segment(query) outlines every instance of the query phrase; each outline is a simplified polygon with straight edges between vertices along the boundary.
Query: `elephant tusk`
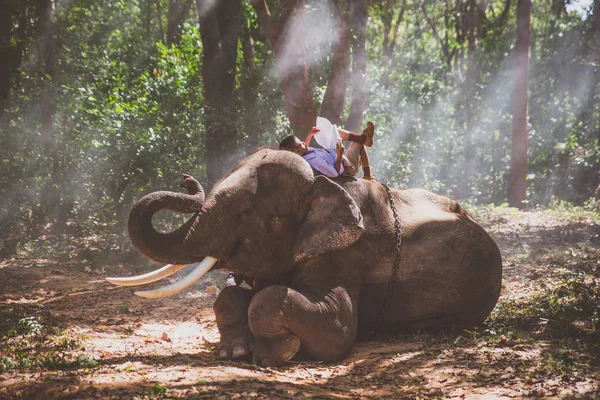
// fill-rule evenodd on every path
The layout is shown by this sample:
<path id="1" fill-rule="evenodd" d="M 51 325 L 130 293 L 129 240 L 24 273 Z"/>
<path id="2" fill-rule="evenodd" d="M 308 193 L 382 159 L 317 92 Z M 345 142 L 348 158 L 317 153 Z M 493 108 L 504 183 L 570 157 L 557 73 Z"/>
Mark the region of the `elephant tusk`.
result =
<path id="1" fill-rule="evenodd" d="M 106 280 L 111 283 L 116 285 L 123 286 L 133 286 L 140 285 L 157 281 L 173 274 L 181 269 L 187 265 L 185 264 L 168 264 L 161 268 L 151 272 L 142 275 L 129 277 L 107 277 Z"/>
<path id="2" fill-rule="evenodd" d="M 189 287 L 207 273 L 218 260 L 212 257 L 205 257 L 203 261 L 199 263 L 197 267 L 188 275 L 184 278 L 172 284 L 153 290 L 135 292 L 135 295 L 146 298 L 160 298 L 170 296 L 179 292 Z"/>

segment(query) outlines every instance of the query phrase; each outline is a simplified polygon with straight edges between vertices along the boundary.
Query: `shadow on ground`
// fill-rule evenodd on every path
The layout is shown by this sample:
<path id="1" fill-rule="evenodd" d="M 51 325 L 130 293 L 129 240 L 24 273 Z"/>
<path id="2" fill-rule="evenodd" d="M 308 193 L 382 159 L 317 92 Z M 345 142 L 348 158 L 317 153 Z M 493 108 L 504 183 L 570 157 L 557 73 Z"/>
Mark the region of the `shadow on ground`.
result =
<path id="1" fill-rule="evenodd" d="M 595 301 L 600 300 L 600 252 L 600 230 L 597 219 L 571 218 L 545 213 L 518 213 L 486 210 L 478 216 L 500 245 L 505 263 L 505 280 L 500 304 L 486 325 L 472 330 L 435 335 L 421 334 L 382 338 L 357 344 L 347 358 L 339 363 L 291 362 L 280 368 L 260 368 L 246 361 L 234 362 L 219 360 L 214 350 L 219 338 L 211 308 L 223 277 L 171 298 L 150 301 L 133 296 L 134 289 L 115 287 L 103 281 L 106 274 L 125 275 L 130 271 L 124 267 L 99 268 L 85 262 L 58 262 L 50 260 L 16 260 L 0 262 L 0 336 L 2 343 L 0 358 L 0 399 L 243 398 L 449 398 L 497 397 L 592 398 L 600 395 L 600 348 L 597 328 L 592 326 Z M 568 291 L 570 282 L 588 284 L 591 308 L 580 315 L 573 312 L 583 298 Z M 540 299 L 553 297 L 560 308 Z"/>

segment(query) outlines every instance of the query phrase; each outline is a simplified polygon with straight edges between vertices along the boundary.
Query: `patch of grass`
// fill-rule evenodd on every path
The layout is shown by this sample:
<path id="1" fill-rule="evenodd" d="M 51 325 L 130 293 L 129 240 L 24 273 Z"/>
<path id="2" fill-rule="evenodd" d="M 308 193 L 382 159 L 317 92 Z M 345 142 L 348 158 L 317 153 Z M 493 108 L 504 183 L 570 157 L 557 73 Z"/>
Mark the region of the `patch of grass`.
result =
<path id="1" fill-rule="evenodd" d="M 594 215 L 598 218 L 600 218 L 600 211 L 598 207 L 594 198 L 591 198 L 581 206 L 576 206 L 569 202 L 561 200 L 555 200 L 551 202 L 548 208 L 551 212 L 555 213 L 563 217 L 567 216 L 571 219 L 577 219 L 589 217 L 590 215 Z"/>
<path id="2" fill-rule="evenodd" d="M 555 280 L 543 282 L 541 292 L 524 301 L 507 300 L 498 304 L 488 324 L 493 330 L 504 331 L 509 327 L 514 330 L 522 330 L 529 331 L 540 337 L 555 337 L 559 338 L 570 337 L 588 338 L 597 340 L 600 334 L 598 322 L 600 318 L 600 278 L 584 272 L 573 271 L 561 268 Z"/>
<path id="3" fill-rule="evenodd" d="M 158 383 L 157 383 L 149 389 L 149 394 L 152 396 L 156 396 L 162 394 L 164 394 L 166 391 L 166 387 L 163 386 Z"/>
<path id="4" fill-rule="evenodd" d="M 80 338 L 71 336 L 68 332 L 62 332 L 59 328 L 45 326 L 42 317 L 38 315 L 22 316 L 21 312 L 10 309 L 0 310 L 0 315 L 5 321 L 2 325 L 0 347 L 0 373 L 6 372 L 17 369 L 24 370 L 67 370 L 83 368 L 98 368 L 97 362 L 85 355 L 75 355 L 73 351 L 79 348 L 81 344 Z M 25 310 L 32 311 L 27 308 Z"/>

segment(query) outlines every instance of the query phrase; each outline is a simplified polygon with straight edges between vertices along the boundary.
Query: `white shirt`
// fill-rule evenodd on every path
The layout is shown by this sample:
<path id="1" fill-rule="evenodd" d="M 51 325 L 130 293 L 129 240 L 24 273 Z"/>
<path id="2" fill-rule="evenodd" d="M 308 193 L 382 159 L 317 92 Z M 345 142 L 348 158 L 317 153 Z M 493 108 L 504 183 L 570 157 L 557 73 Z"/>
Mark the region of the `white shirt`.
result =
<path id="1" fill-rule="evenodd" d="M 335 164 L 336 156 L 335 154 L 323 149 L 308 147 L 308 153 L 302 157 L 314 168 L 314 169 L 328 177 L 334 178 L 340 175 L 344 172 L 344 168 L 342 162 L 340 165 L 340 172 L 336 171 L 334 164 Z"/>

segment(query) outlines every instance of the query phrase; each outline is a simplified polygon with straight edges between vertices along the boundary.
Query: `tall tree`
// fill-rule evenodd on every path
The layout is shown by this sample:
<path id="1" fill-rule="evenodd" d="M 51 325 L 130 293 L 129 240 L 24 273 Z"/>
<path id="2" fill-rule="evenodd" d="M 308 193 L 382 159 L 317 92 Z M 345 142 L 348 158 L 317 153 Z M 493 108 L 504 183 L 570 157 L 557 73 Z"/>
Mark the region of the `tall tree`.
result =
<path id="1" fill-rule="evenodd" d="M 55 35 L 55 23 L 53 15 L 53 0 L 36 0 L 35 5 L 36 22 L 35 27 L 37 39 L 35 51 L 37 58 L 37 63 L 39 87 L 39 104 L 41 128 L 41 135 L 44 147 L 44 156 L 39 167 L 47 172 L 47 178 L 41 190 L 39 223 L 45 217 L 54 222 L 53 228 L 56 234 L 60 234 L 65 226 L 70 211 L 66 204 L 61 206 L 61 199 L 64 198 L 62 174 L 60 160 L 57 156 L 59 152 L 54 121 L 56 106 L 56 94 L 54 89 L 56 44 Z"/>
<path id="2" fill-rule="evenodd" d="M 335 124 L 339 124 L 345 100 L 346 89 L 348 85 L 350 53 L 350 31 L 348 11 L 338 2 L 337 6 L 334 10 L 334 18 L 337 34 L 337 40 L 335 46 L 331 68 L 328 80 L 328 84 L 320 111 L 320 115 L 328 119 Z"/>
<path id="3" fill-rule="evenodd" d="M 385 56 L 383 71 L 379 81 L 381 85 L 387 88 L 389 84 L 390 71 L 392 66 L 392 62 L 399 26 L 403 19 L 406 8 L 407 0 L 402 0 L 402 4 L 398 12 L 398 15 L 394 21 L 394 0 L 387 0 L 384 7 L 385 7 L 382 17 L 383 27 L 383 52 Z"/>
<path id="4" fill-rule="evenodd" d="M 11 38 L 13 11 L 13 6 L 9 0 L 0 0 L 0 23 L 0 57 L 3 61 L 0 64 L 0 121 L 2 119 L 8 106 L 8 102 L 10 94 L 11 84 L 11 69 L 10 67 L 13 54 L 12 53 Z"/>
<path id="5" fill-rule="evenodd" d="M 600 126 L 598 126 L 598 120 L 600 120 L 600 115 L 594 115 L 594 108 L 598 114 L 598 107 L 594 107 L 600 97 L 599 88 L 600 90 L 600 0 L 594 0 L 593 6 L 592 35 L 592 39 L 590 42 L 590 51 L 592 62 L 596 67 L 587 101 L 586 108 L 589 112 L 589 120 L 590 124 L 596 131 L 596 136 L 600 144 Z M 598 173 L 600 180 L 600 170 Z"/>
<path id="6" fill-rule="evenodd" d="M 352 70 L 351 74 L 352 90 L 352 96 L 349 116 L 346 128 L 352 131 L 360 131 L 362 124 L 362 116 L 365 108 L 366 86 L 366 26 L 368 14 L 368 7 L 367 0 L 351 0 L 352 53 Z"/>
<path id="7" fill-rule="evenodd" d="M 39 79 L 41 92 L 40 97 L 40 108 L 42 136 L 46 142 L 47 146 L 53 147 L 54 135 L 54 112 L 56 106 L 54 96 L 52 92 L 52 81 L 55 72 L 54 59 L 55 54 L 54 31 L 54 24 L 52 18 L 52 0 L 37 0 L 36 5 L 36 14 L 37 19 L 36 30 L 38 35 L 36 52 L 38 56 L 38 62 L 40 77 Z"/>
<path id="8" fill-rule="evenodd" d="M 529 62 L 529 50 L 531 34 L 531 0 L 517 0 L 516 20 L 515 75 L 513 106 L 512 146 L 508 186 L 508 202 L 511 207 L 526 208 L 526 178 L 528 163 L 528 84 Z"/>
<path id="9" fill-rule="evenodd" d="M 237 132 L 235 121 L 235 80 L 238 39 L 241 23 L 242 7 L 241 0 L 223 0 L 216 2 L 206 2 L 202 0 L 196 0 L 203 50 L 203 59 L 202 72 L 206 105 L 205 114 L 207 170 L 207 178 L 210 185 L 214 184 L 232 164 L 233 160 L 232 156 Z"/>
<path id="10" fill-rule="evenodd" d="M 257 14 L 259 22 L 274 52 L 280 69 L 287 116 L 294 134 L 304 138 L 316 119 L 316 108 L 313 99 L 306 58 L 305 42 L 306 32 L 306 13 L 304 0 L 286 0 L 281 3 L 281 12 L 279 18 L 273 18 L 268 8 L 265 0 L 251 0 L 251 3 Z"/>
<path id="11" fill-rule="evenodd" d="M 155 0 L 156 12 L 157 16 L 157 20 L 159 28 L 161 43 L 166 44 L 164 29 L 163 24 L 162 9 L 161 0 Z"/>
<path id="12" fill-rule="evenodd" d="M 193 3 L 193 0 L 169 0 L 168 6 L 167 23 L 166 42 L 167 46 L 179 44 L 183 30 L 183 24 L 188 16 L 191 7 Z"/>
<path id="13" fill-rule="evenodd" d="M 461 2 L 457 1 L 456 9 L 450 8 L 450 0 L 445 0 L 444 19 L 444 38 L 441 37 L 436 23 L 434 19 L 428 13 L 425 0 L 421 0 L 420 5 L 423 15 L 433 34 L 433 36 L 440 46 L 442 59 L 445 64 L 445 73 L 444 75 L 445 83 L 448 84 L 448 75 L 452 67 L 452 61 L 457 62 L 458 49 L 464 42 L 464 37 L 461 26 Z M 450 18 L 452 13 L 456 20 L 454 25 L 456 32 L 454 40 L 450 41 L 450 31 L 451 33 Z M 456 43 L 453 46 L 452 42 Z M 455 63 L 455 70 L 457 68 Z"/>
<path id="14" fill-rule="evenodd" d="M 591 86 L 590 86 L 587 103 L 585 108 L 587 116 L 588 126 L 592 126 L 591 130 L 596 130 L 596 139 L 600 145 L 600 127 L 598 121 L 600 121 L 600 117 L 598 107 L 594 107 L 600 97 L 599 91 L 600 87 L 600 0 L 594 0 L 593 6 L 592 35 L 592 39 L 590 44 L 592 57 L 596 67 Z M 598 201 L 597 204 L 600 210 L 600 169 L 595 172 L 596 182 L 598 185 L 595 191 L 595 196 Z"/>

